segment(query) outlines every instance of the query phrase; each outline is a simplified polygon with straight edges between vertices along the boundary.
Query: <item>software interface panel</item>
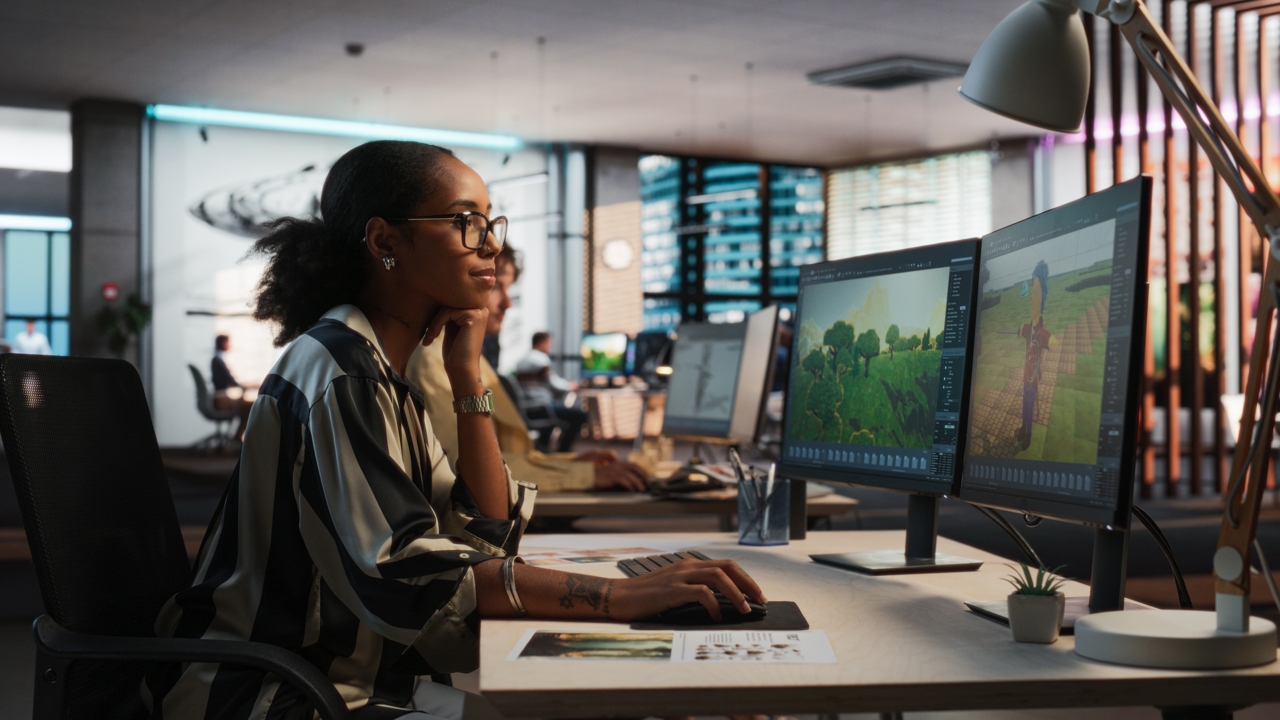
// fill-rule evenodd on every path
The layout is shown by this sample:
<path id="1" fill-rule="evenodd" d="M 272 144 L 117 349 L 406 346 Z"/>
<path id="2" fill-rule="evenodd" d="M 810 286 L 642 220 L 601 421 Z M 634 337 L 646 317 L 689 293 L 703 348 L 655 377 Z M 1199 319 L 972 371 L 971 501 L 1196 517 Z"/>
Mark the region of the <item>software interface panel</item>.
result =
<path id="1" fill-rule="evenodd" d="M 1137 265 L 1144 246 L 1143 185 L 1136 180 L 990 234 L 982 242 L 968 434 L 962 497 L 979 490 L 1028 500 L 1039 498 L 1102 510 L 1115 508 L 1122 460 L 1132 358 L 1134 325 L 1138 288 L 1145 287 L 1145 274 Z M 1032 507 L 1016 500 L 1001 504 L 1014 507 Z"/>
<path id="2" fill-rule="evenodd" d="M 977 242 L 973 241 L 801 267 L 796 330 L 785 433 L 784 461 L 791 471 L 804 475 L 804 468 L 849 473 L 852 481 L 863 482 L 866 476 L 888 476 L 936 484 L 935 491 L 946 493 L 954 479 L 962 409 L 969 321 Z"/>

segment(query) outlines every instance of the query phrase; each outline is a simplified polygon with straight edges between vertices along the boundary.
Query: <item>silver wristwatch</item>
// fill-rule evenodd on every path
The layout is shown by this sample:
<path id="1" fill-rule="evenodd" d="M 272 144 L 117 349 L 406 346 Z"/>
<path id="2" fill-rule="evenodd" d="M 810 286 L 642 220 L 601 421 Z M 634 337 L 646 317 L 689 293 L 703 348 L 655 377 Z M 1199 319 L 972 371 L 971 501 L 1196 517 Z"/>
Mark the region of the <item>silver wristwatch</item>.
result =
<path id="1" fill-rule="evenodd" d="M 457 399 L 453 403 L 453 408 L 456 413 L 492 413 L 494 409 L 493 398 L 493 392 L 487 389 L 484 394 L 479 396 L 469 396 Z"/>

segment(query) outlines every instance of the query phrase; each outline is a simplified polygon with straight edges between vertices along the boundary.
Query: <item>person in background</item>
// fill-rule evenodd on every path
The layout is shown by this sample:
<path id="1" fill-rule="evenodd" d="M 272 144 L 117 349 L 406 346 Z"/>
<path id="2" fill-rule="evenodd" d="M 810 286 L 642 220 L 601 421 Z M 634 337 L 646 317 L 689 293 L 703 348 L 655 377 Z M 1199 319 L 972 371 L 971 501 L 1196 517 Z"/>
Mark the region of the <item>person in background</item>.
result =
<path id="1" fill-rule="evenodd" d="M 47 337 L 36 329 L 34 320 L 27 319 L 25 331 L 16 334 L 12 344 L 13 353 L 43 355 L 52 355 L 52 351 Z"/>
<path id="2" fill-rule="evenodd" d="M 637 466 L 619 461 L 615 452 L 603 450 L 577 454 L 546 454 L 533 448 L 528 430 L 515 402 L 507 393 L 492 365 L 482 358 L 480 368 L 482 385 L 494 393 L 494 411 L 492 418 L 502 454 L 514 477 L 536 484 L 541 492 L 600 489 L 643 490 L 647 487 L 647 475 Z M 453 417 L 452 398 L 439 347 L 427 346 L 415 352 L 409 363 L 406 378 L 424 393 L 426 410 L 446 455 L 456 464 L 459 450 L 457 434 L 448 420 Z M 512 304 L 508 290 L 519 278 L 520 268 L 516 252 L 508 245 L 496 258 L 496 283 L 490 294 L 486 336 L 497 337 L 506 313 Z"/>
<path id="3" fill-rule="evenodd" d="M 589 418 L 587 412 L 565 405 L 564 394 L 577 387 L 555 374 L 549 355 L 536 348 L 519 361 L 515 369 L 515 375 L 527 405 L 548 407 L 562 423 L 563 429 L 557 448 L 558 452 L 568 452 Z M 549 445 L 550 430 L 543 430 L 539 441 Z M 549 348 L 550 340 L 549 334 L 544 345 Z"/>
<path id="4" fill-rule="evenodd" d="M 213 404 L 216 409 L 225 409 L 236 408 L 239 413 L 239 422 L 237 432 L 237 440 L 242 442 L 253 404 L 252 400 L 245 397 L 244 390 L 258 387 L 258 384 L 242 384 L 237 381 L 230 371 L 225 361 L 225 354 L 230 348 L 230 336 L 221 333 L 215 340 L 215 353 L 211 363 L 211 380 L 214 389 Z"/>
<path id="5" fill-rule="evenodd" d="M 536 372 L 540 372 L 541 367 L 550 370 L 546 382 L 554 392 L 562 396 L 569 392 L 577 390 L 578 384 L 569 381 L 555 373 L 550 355 L 552 344 L 552 337 L 549 332 L 541 331 L 533 334 L 531 350 L 521 359 L 519 364 Z M 521 373 L 517 369 L 517 374 Z"/>

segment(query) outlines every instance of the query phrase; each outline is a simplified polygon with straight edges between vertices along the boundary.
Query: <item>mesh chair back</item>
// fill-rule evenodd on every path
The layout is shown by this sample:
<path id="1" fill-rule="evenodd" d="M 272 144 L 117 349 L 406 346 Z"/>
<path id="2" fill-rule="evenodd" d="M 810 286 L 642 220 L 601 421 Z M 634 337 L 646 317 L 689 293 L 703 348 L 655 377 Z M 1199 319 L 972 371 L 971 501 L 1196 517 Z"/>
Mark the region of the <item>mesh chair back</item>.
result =
<path id="1" fill-rule="evenodd" d="M 153 637 L 153 625 L 162 603 L 189 583 L 191 571 L 138 372 L 126 361 L 8 354 L 0 356 L 0 428 L 46 610 L 61 626 L 86 634 Z M 71 676 L 92 687 L 75 694 L 77 703 L 98 701 L 98 717 L 121 716 L 107 708 L 113 703 L 137 704 L 139 667 L 125 663 L 85 663 Z"/>

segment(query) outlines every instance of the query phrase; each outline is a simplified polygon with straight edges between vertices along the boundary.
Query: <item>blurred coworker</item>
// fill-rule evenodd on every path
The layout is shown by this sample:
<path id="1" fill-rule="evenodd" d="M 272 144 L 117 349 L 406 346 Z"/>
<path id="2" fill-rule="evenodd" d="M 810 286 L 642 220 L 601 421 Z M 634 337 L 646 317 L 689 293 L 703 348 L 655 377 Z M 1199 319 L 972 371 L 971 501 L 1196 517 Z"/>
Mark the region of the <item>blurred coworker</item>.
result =
<path id="1" fill-rule="evenodd" d="M 44 355 L 52 355 L 52 351 L 47 337 L 35 329 L 35 320 L 27 319 L 26 324 L 26 329 L 15 336 L 11 347 L 14 353 Z"/>
<path id="2" fill-rule="evenodd" d="M 230 348 L 230 337 L 222 333 L 215 338 L 215 354 L 211 362 L 211 379 L 214 389 L 213 404 L 216 409 L 225 409 L 236 408 L 239 413 L 239 422 L 237 432 L 237 440 L 242 441 L 253 402 L 244 396 L 244 389 L 257 388 L 257 384 L 241 384 L 234 377 L 225 362 L 225 354 Z M 232 388 L 239 389 L 239 393 L 229 392 Z"/>
<path id="3" fill-rule="evenodd" d="M 535 333 L 532 338 L 532 349 L 518 362 L 517 367 L 523 366 L 539 372 L 538 368 L 546 368 L 550 370 L 550 374 L 546 382 L 552 390 L 561 396 L 569 392 L 577 390 L 578 385 L 567 380 L 555 373 L 550 356 L 552 345 L 552 337 L 549 332 L 541 331 Z M 517 375 L 521 372 L 518 368 Z"/>
<path id="4" fill-rule="evenodd" d="M 615 452 L 602 450 L 574 455 L 566 453 L 546 454 L 533 449 L 528 430 L 515 403 L 507 393 L 491 364 L 482 357 L 480 363 L 481 384 L 493 393 L 494 410 L 492 417 L 500 448 L 513 478 L 539 485 L 540 492 L 549 492 L 613 488 L 640 491 L 647 487 L 647 475 L 635 465 L 619 462 Z M 457 463 L 459 447 L 453 408 L 453 396 L 445 372 L 440 342 L 430 346 L 418 348 L 410 358 L 406 373 L 407 380 L 424 393 L 426 411 L 434 430 L 451 463 Z M 487 335 L 497 336 L 506 311 L 512 306 L 508 288 L 517 281 L 520 271 L 515 252 L 508 243 L 495 260 L 496 282 L 490 293 Z"/>
<path id="5" fill-rule="evenodd" d="M 516 378 L 527 405 L 548 407 L 565 425 L 556 450 L 567 453 L 589 418 L 586 412 L 566 405 L 563 400 L 564 395 L 557 386 L 557 382 L 566 389 L 575 387 L 554 373 L 549 356 L 535 349 L 519 361 L 515 369 Z M 549 442 L 549 430 L 539 439 L 544 443 Z"/>

